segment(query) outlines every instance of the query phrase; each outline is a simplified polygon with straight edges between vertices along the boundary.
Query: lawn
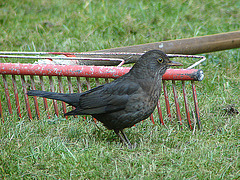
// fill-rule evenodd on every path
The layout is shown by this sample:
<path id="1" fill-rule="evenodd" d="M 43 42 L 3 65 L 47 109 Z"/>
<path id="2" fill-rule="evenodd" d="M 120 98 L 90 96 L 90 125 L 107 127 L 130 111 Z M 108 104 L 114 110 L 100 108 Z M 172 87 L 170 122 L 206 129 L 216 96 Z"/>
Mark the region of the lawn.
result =
<path id="1" fill-rule="evenodd" d="M 240 49 L 234 49 L 204 54 L 207 60 L 196 68 L 203 69 L 205 77 L 203 81 L 197 83 L 198 98 L 203 128 L 202 132 L 197 130 L 193 132 L 186 128 L 180 131 L 177 124 L 168 123 L 163 127 L 156 118 L 156 124 L 151 123 L 149 119 L 125 131 L 131 142 L 137 144 L 135 149 L 130 150 L 123 146 L 114 132 L 106 130 L 100 123 L 95 124 L 89 116 L 85 121 L 82 117 L 68 119 L 55 117 L 51 119 L 43 118 L 30 121 L 25 117 L 21 119 L 15 116 L 9 116 L 0 126 L 0 179 L 7 179 L 240 179 L 240 131 L 239 114 L 232 114 L 226 113 L 227 107 L 232 106 L 240 112 Z M 81 52 L 169 40 L 187 38 L 240 30 L 240 1 L 236 0 L 186 1 L 174 0 L 152 1 L 138 0 L 123 1 L 63 0 L 56 1 L 52 0 L 35 1 L 31 0 L 2 0 L 0 4 L 0 51 L 54 51 Z M 1 59 L 3 63 L 9 59 Z"/>

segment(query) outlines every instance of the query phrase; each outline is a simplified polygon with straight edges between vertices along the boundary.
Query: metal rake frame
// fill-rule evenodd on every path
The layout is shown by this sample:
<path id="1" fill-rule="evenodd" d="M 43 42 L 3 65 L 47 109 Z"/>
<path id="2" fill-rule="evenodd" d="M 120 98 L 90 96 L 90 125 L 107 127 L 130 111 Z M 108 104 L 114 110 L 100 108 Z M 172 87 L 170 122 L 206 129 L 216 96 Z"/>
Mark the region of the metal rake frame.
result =
<path id="1" fill-rule="evenodd" d="M 129 56 L 140 56 L 144 53 L 126 53 L 122 52 L 94 53 L 72 53 L 50 52 L 0 52 L 0 58 L 11 58 L 44 59 L 53 59 L 69 60 L 73 61 L 77 64 L 79 60 L 104 61 L 116 61 L 121 63 L 117 66 L 108 66 L 62 65 L 36 64 L 14 63 L 0 63 L 0 72 L 2 76 L 2 83 L 0 85 L 3 86 L 5 94 L 5 99 L 2 95 L 0 98 L 0 116 L 4 123 L 4 115 L 6 112 L 12 116 L 14 113 L 13 108 L 14 104 L 11 99 L 14 98 L 17 116 L 20 118 L 24 117 L 23 112 L 27 110 L 27 115 L 30 120 L 34 119 L 31 103 L 26 93 L 29 88 L 35 90 L 37 85 L 42 90 L 46 90 L 46 86 L 49 86 L 49 90 L 53 92 L 56 91 L 56 81 L 57 83 L 58 92 L 63 93 L 66 85 L 68 86 L 68 92 L 73 94 L 73 86 L 72 81 L 75 81 L 77 92 L 82 92 L 83 88 L 83 84 L 85 84 L 87 90 L 91 89 L 91 83 L 93 78 L 95 81 L 94 86 L 100 85 L 100 82 L 109 82 L 109 78 L 118 78 L 129 71 L 131 67 L 119 67 L 124 63 L 124 58 L 129 58 Z M 192 119 L 195 119 L 199 129 L 201 129 L 200 113 L 198 105 L 195 81 L 201 81 L 203 78 L 203 71 L 198 69 L 191 69 L 205 60 L 205 57 L 192 55 L 180 55 L 168 54 L 169 58 L 178 57 L 201 58 L 201 60 L 195 63 L 186 69 L 168 69 L 166 73 L 164 74 L 162 84 L 164 97 L 166 108 L 166 114 L 168 119 L 172 122 L 173 116 L 169 99 L 169 94 L 166 83 L 168 81 L 172 81 L 172 86 L 176 115 L 181 128 L 182 128 L 182 118 L 176 84 L 176 81 L 181 81 L 186 117 L 190 129 L 194 129 L 192 122 Z M 195 114 L 192 113 L 193 118 L 191 118 L 185 81 L 190 81 L 191 83 L 193 99 L 194 100 Z M 49 101 L 51 101 L 54 109 L 55 115 L 59 116 L 60 108 L 56 100 L 49 100 L 43 98 L 44 109 L 47 113 L 47 117 L 51 119 Z M 35 117 L 40 118 L 39 102 L 37 97 L 33 97 L 35 113 Z M 160 101 L 158 101 L 157 109 L 160 121 L 163 126 L 165 124 L 162 109 L 160 105 Z M 21 106 L 18 87 L 21 84 L 22 88 L 22 96 L 24 97 L 25 107 Z M 87 58 L 88 55 L 103 55 L 108 56 L 107 58 L 91 57 Z M 34 55 L 64 55 L 67 57 L 38 56 L 31 56 Z M 62 109 L 65 114 L 67 111 L 66 103 L 62 102 Z M 121 58 L 109 58 L 109 56 L 113 56 L 117 55 Z M 49 84 L 43 82 L 47 79 L 44 77 L 48 77 Z M 154 124 L 153 114 L 150 118 Z M 55 81 L 52 76 L 57 76 Z M 65 82 L 62 77 L 67 77 Z M 77 57 L 76 55 L 81 56 L 80 55 L 85 57 Z M 18 79 L 22 83 L 17 83 Z M 75 56 L 75 57 L 68 57 L 69 56 Z M 99 79 L 105 79 L 102 81 Z M 11 80 L 12 87 L 10 84 Z"/>

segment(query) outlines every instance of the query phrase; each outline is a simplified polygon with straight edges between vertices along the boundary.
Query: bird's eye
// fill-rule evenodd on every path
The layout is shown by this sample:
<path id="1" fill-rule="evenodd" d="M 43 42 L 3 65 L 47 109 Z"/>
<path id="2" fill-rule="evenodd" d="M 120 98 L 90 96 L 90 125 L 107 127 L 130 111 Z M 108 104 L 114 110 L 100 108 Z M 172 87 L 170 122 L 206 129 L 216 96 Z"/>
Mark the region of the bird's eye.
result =
<path id="1" fill-rule="evenodd" d="M 162 57 L 161 59 L 160 57 L 157 61 L 160 63 L 164 62 L 163 61 Z"/>

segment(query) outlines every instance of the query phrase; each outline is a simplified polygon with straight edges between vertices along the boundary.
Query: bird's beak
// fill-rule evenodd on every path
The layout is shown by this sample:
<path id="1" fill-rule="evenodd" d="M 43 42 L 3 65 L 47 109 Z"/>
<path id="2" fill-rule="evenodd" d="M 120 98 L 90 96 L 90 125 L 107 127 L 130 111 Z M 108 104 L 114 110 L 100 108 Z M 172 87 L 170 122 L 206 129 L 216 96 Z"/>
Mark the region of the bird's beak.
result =
<path id="1" fill-rule="evenodd" d="M 183 64 L 175 61 L 170 61 L 172 62 L 167 63 L 167 65 L 172 66 L 183 66 Z"/>

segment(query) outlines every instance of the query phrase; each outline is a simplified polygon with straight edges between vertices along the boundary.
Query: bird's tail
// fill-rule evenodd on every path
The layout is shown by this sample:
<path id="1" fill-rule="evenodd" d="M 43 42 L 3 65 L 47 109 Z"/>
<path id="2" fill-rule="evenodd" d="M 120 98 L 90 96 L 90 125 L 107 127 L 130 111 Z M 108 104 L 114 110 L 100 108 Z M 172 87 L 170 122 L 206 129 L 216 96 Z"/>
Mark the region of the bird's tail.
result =
<path id="1" fill-rule="evenodd" d="M 46 98 L 51 99 L 59 100 L 67 103 L 75 107 L 77 107 L 79 103 L 79 99 L 81 94 L 79 93 L 73 93 L 69 94 L 59 93 L 43 91 L 35 90 L 31 90 L 27 92 L 28 96 L 37 96 Z"/>

